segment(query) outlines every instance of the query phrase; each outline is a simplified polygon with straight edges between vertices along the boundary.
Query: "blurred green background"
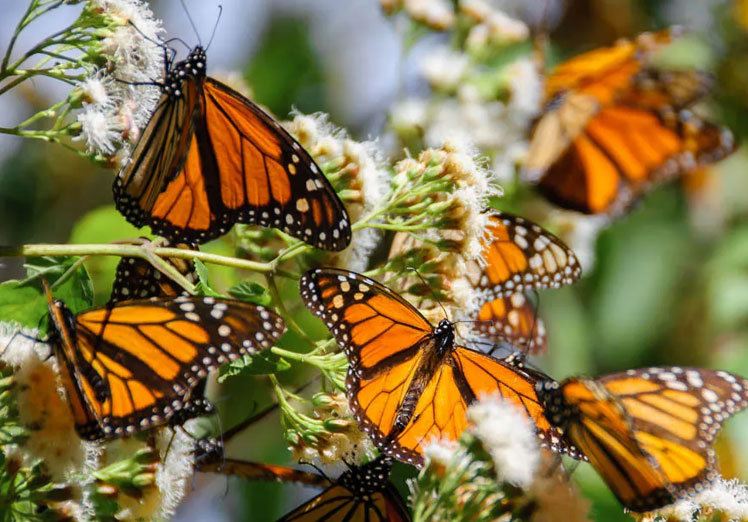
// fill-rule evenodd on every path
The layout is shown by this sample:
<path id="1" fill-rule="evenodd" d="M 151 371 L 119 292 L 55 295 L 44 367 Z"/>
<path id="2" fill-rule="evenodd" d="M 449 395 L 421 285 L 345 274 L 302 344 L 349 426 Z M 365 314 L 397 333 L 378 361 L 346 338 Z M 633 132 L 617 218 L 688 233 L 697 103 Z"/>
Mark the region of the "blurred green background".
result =
<path id="1" fill-rule="evenodd" d="M 645 365 L 672 364 L 723 368 L 748 377 L 748 156 L 743 147 L 731 157 L 703 173 L 653 192 L 629 215 L 601 233 L 595 245 L 596 264 L 575 287 L 541 293 L 541 313 L 550 332 L 550 353 L 537 364 L 557 379 L 573 374 L 597 375 Z M 303 112 L 324 111 L 358 138 L 377 137 L 385 130 L 387 111 L 393 101 L 424 86 L 400 37 L 401 20 L 386 19 L 375 0 L 359 0 L 343 7 L 338 1 L 235 1 L 222 1 L 224 12 L 209 59 L 209 70 L 238 70 L 251 87 L 257 101 L 282 118 L 294 107 Z M 748 1 L 571 0 L 555 8 L 559 19 L 550 33 L 551 55 L 555 60 L 644 31 L 681 23 L 691 29 L 680 54 L 685 61 L 714 72 L 717 80 L 710 108 L 714 117 L 728 125 L 740 140 L 748 134 Z M 0 143 L 0 244 L 102 242 L 138 236 L 112 208 L 111 187 L 113 172 L 100 169 L 55 146 L 5 137 Z M 280 515 L 315 491 L 276 484 L 262 484 L 198 475 L 193 493 L 180 510 L 179 520 L 266 520 Z M 215 391 L 225 429 L 271 402 L 272 394 L 265 379 L 241 378 Z M 276 415 L 272 415 L 230 444 L 228 455 L 277 463 L 290 463 Z M 742 414 L 729 421 L 718 446 L 724 474 L 748 479 L 748 415 Z M 612 521 L 629 519 L 589 466 L 581 464 L 573 474 L 593 503 L 594 520 Z M 169 34 L 192 41 L 193 35 L 178 1 L 151 2 L 156 15 L 164 20 Z M 16 114 L 32 113 L 55 101 L 55 90 L 31 90 L 0 101 L 0 109 L 12 103 Z M 95 259 L 88 263 L 100 303 L 109 292 L 116 259 Z M 218 9 L 209 2 L 187 2 L 202 34 L 209 34 Z M 234 272 L 210 267 L 214 286 L 224 289 L 238 280 Z M 21 260 L 1 260 L 0 280 L 21 276 Z M 231 235 L 208 246 L 211 251 L 233 254 Z M 2 21 L 1 48 L 21 12 Z M 400 486 L 409 470 L 400 467 L 395 473 Z M 287 375 L 285 381 L 303 380 L 296 375 Z"/>

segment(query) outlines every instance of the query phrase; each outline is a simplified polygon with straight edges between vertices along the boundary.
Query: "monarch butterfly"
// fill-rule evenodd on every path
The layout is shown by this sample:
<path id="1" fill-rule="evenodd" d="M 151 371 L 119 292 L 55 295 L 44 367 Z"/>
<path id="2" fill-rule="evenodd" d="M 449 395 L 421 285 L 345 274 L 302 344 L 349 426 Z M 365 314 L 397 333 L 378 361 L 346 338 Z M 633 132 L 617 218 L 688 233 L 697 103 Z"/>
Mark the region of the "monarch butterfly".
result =
<path id="1" fill-rule="evenodd" d="M 315 522 L 324 521 L 357 522 L 406 522 L 410 520 L 408 512 L 398 492 L 389 480 L 393 461 L 388 458 L 379 458 L 361 466 L 352 466 L 339 477 L 332 481 L 321 475 L 284 467 L 252 462 L 229 459 L 222 461 L 206 462 L 199 453 L 196 458 L 205 464 L 198 467 L 198 471 L 210 471 L 239 476 L 251 480 L 264 480 L 299 483 L 316 486 L 328 486 L 323 492 L 282 517 L 279 521 L 298 521 Z"/>
<path id="2" fill-rule="evenodd" d="M 666 30 L 656 34 L 645 33 L 633 41 L 623 41 L 613 46 L 590 51 L 560 64 L 547 80 L 545 112 L 535 126 L 523 176 L 538 184 L 538 190 L 551 201 L 561 206 L 587 213 L 619 214 L 625 210 L 654 183 L 664 181 L 700 165 L 717 161 L 733 151 L 735 144 L 731 133 L 726 129 L 699 119 L 687 108 L 709 90 L 709 79 L 705 74 L 694 71 L 662 72 L 645 68 L 648 55 L 671 41 L 672 31 Z"/>
<path id="3" fill-rule="evenodd" d="M 310 270 L 301 277 L 301 297 L 309 309 L 324 321 L 348 356 L 349 364 L 346 385 L 351 408 L 360 428 L 370 436 L 377 447 L 387 455 L 417 466 L 423 465 L 423 444 L 432 438 L 458 439 L 467 426 L 466 409 L 478 396 L 495 392 L 520 407 L 535 425 L 542 444 L 554 450 L 579 458 L 576 450 L 562 439 L 559 432 L 547 422 L 535 392 L 536 375 L 510 363 L 455 344 L 455 325 L 446 318 L 435 328 L 406 300 L 388 288 L 365 276 L 339 269 L 325 268 Z"/>
<path id="4" fill-rule="evenodd" d="M 184 61 L 174 63 L 168 59 L 164 81 L 160 85 L 162 95 L 128 162 L 117 175 L 113 187 L 116 206 L 129 222 L 139 227 L 149 225 L 154 232 L 176 242 L 202 243 L 226 233 L 234 223 L 241 222 L 275 227 L 318 248 L 339 251 L 350 243 L 351 231 L 348 215 L 332 187 L 312 158 L 279 124 L 256 105 L 224 84 L 206 76 L 206 52 L 201 46 L 196 46 Z"/>
<path id="5" fill-rule="evenodd" d="M 163 274 L 145 259 L 134 257 L 122 257 L 116 268 L 115 277 L 110 298 L 107 304 L 111 306 L 119 302 L 137 298 L 190 296 L 187 291 L 167 276 Z M 182 408 L 171 417 L 167 424 L 171 426 L 181 425 L 186 421 L 196 417 L 210 415 L 216 411 L 214 405 L 204 397 L 207 380 L 202 378 L 193 388 L 188 399 L 183 402 Z M 167 262 L 190 282 L 194 283 L 198 279 L 194 264 L 188 260 L 177 258 L 167 258 Z M 179 244 L 177 248 L 192 249 L 197 249 L 189 245 Z M 169 246 L 167 241 L 162 246 Z"/>
<path id="6" fill-rule="evenodd" d="M 144 259 L 135 257 L 122 257 L 116 268 L 115 279 L 109 301 L 111 305 L 127 299 L 157 297 L 175 297 L 181 295 L 189 295 L 182 287 L 154 267 L 151 263 Z M 177 258 L 168 258 L 167 262 L 189 281 L 193 284 L 198 279 L 193 263 L 188 260 Z M 180 244 L 177 248 L 197 249 L 188 245 Z M 168 242 L 161 246 L 169 246 Z"/>
<path id="7" fill-rule="evenodd" d="M 74 316 L 62 301 L 53 299 L 49 286 L 44 283 L 52 329 L 50 341 L 58 358 L 63 385 L 67 393 L 78 434 L 84 439 L 93 440 L 127 436 L 168 423 L 179 423 L 204 412 L 203 403 L 194 397 L 199 381 L 224 362 L 270 347 L 285 331 L 283 320 L 264 307 L 233 300 L 195 297 L 160 298 L 128 301 L 92 309 Z"/>
<path id="8" fill-rule="evenodd" d="M 485 302 L 479 311 L 476 329 L 486 336 L 518 346 L 525 346 L 530 353 L 542 352 L 546 344 L 545 329 L 532 303 L 525 294 L 527 290 L 557 287 L 575 282 L 581 276 L 581 266 L 573 251 L 558 238 L 535 223 L 518 216 L 503 212 L 497 212 L 491 215 L 488 229 L 490 239 L 484 243 L 483 254 L 485 267 L 473 262 L 468 264 L 468 275 L 475 286 L 483 291 Z"/>
<path id="9" fill-rule="evenodd" d="M 597 379 L 571 378 L 560 383 L 548 381 L 538 382 L 536 387 L 549 421 L 560 429 L 588 458 L 624 506 L 636 512 L 648 511 L 672 503 L 678 498 L 696 493 L 717 476 L 714 451 L 710 445 L 725 420 L 748 405 L 748 380 L 726 372 L 694 368 L 654 367 L 613 374 Z"/>

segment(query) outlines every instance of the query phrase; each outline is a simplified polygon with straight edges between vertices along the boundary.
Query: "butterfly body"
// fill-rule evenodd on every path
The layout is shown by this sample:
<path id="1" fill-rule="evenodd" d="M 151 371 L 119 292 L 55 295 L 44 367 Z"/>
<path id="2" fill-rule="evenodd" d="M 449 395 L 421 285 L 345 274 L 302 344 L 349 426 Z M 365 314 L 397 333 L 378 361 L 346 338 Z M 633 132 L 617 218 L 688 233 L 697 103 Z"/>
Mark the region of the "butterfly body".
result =
<path id="1" fill-rule="evenodd" d="M 484 394 L 498 394 L 521 409 L 535 426 L 542 443 L 553 449 L 580 458 L 574 447 L 570 447 L 544 418 L 533 387 L 538 377 L 515 365 L 459 345 L 456 341 L 453 323 L 444 319 L 435 328 L 408 302 L 390 289 L 367 277 L 343 270 L 325 268 L 308 271 L 300 281 L 302 298 L 307 306 L 323 320 L 347 355 L 350 363 L 346 383 L 351 408 L 360 428 L 370 436 L 377 447 L 387 455 L 417 466 L 423 463 L 423 444 L 435 438 L 458 439 L 467 426 L 466 408 Z"/>
<path id="2" fill-rule="evenodd" d="M 715 452 L 710 445 L 726 418 L 748 406 L 748 381 L 727 372 L 693 368 L 669 367 L 653 367 L 613 374 L 598 379 L 570 378 L 560 383 L 545 381 L 537 383 L 538 394 L 550 423 L 560 428 L 569 439 L 580 448 L 623 504 L 633 511 L 644 512 L 670 504 L 679 498 L 697 493 L 718 476 Z"/>
<path id="3" fill-rule="evenodd" d="M 206 52 L 198 45 L 184 61 L 168 65 L 164 81 L 160 84 L 162 95 L 128 162 L 118 173 L 113 188 L 117 209 L 135 226 L 149 225 L 154 232 L 176 242 L 202 243 L 223 235 L 237 222 L 277 228 L 316 247 L 329 250 L 341 250 L 349 244 L 351 232 L 347 213 L 332 187 L 309 154 L 277 122 L 244 96 L 206 75 Z"/>

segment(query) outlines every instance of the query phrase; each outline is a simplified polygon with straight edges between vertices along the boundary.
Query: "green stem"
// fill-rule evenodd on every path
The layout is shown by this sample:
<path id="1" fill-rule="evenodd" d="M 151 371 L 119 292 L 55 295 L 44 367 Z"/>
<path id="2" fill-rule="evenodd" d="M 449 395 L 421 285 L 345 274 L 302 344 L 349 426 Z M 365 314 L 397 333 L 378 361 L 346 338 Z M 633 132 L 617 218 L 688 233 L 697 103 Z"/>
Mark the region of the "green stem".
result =
<path id="1" fill-rule="evenodd" d="M 148 260 L 150 252 L 160 257 L 171 257 L 190 260 L 199 259 L 204 262 L 248 270 L 260 273 L 273 273 L 273 267 L 271 263 L 262 263 L 204 252 L 175 248 L 148 248 L 136 245 L 100 244 L 73 244 L 67 245 L 45 244 L 33 244 L 18 246 L 0 246 L 0 257 L 10 257 L 65 256 L 104 255 L 115 256 L 136 257 Z M 282 275 L 287 272 L 276 269 L 275 274 Z"/>

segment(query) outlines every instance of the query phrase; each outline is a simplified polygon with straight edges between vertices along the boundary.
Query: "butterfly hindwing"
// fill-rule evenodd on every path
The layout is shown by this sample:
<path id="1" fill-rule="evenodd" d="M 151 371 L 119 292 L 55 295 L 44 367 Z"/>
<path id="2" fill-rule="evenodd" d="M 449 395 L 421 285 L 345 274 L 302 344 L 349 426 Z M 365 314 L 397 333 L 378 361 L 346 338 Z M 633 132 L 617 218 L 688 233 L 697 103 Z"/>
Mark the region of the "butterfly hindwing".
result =
<path id="1" fill-rule="evenodd" d="M 516 292 L 508 296 L 497 298 L 484 303 L 480 308 L 474 328 L 477 333 L 495 343 L 506 343 L 527 353 L 536 354 L 545 352 L 547 348 L 547 337 L 545 327 L 542 319 L 538 317 L 536 308 L 533 303 L 524 292 Z"/>
<path id="2" fill-rule="evenodd" d="M 74 316 L 58 301 L 51 302 L 50 309 L 59 339 L 55 345 L 78 431 L 83 438 L 92 439 L 119 437 L 203 413 L 207 406 L 201 407 L 201 398 L 196 396 L 198 382 L 225 362 L 269 348 L 286 330 L 282 319 L 264 307 L 239 301 L 212 298 L 178 297 L 127 301 L 111 306 L 95 308 Z"/>
<path id="3" fill-rule="evenodd" d="M 149 225 L 154 232 L 175 241 L 202 243 L 224 234 L 236 222 L 275 227 L 316 247 L 329 250 L 341 250 L 349 244 L 351 235 L 349 217 L 334 190 L 312 158 L 277 122 L 245 97 L 217 81 L 205 76 L 206 57 L 203 49 L 197 46 L 186 60 L 171 67 L 164 82 L 161 100 L 133 152 L 132 158 L 119 173 L 114 185 L 115 201 L 119 210 L 136 226 Z"/>
<path id="4" fill-rule="evenodd" d="M 490 216 L 488 230 L 490 239 L 484 243 L 483 254 L 485 266 L 472 268 L 469 273 L 476 286 L 484 291 L 487 296 L 496 297 L 509 296 L 519 291 L 555 287 L 571 284 L 581 276 L 581 265 L 571 249 L 555 236 L 538 225 L 521 217 L 504 212 L 496 212 Z"/>

